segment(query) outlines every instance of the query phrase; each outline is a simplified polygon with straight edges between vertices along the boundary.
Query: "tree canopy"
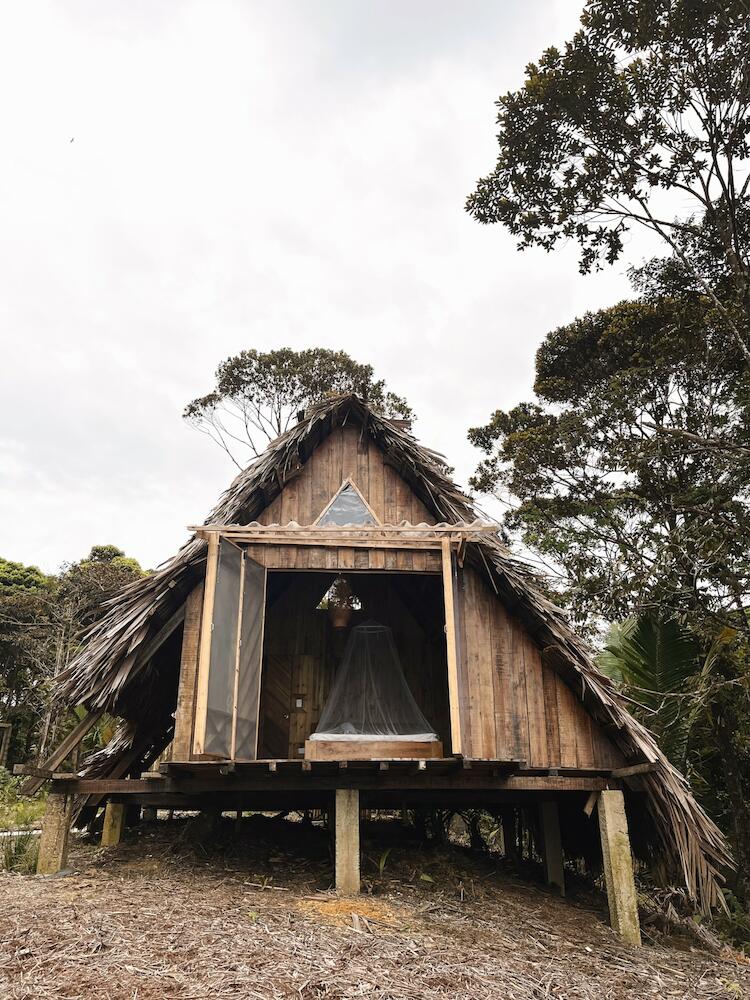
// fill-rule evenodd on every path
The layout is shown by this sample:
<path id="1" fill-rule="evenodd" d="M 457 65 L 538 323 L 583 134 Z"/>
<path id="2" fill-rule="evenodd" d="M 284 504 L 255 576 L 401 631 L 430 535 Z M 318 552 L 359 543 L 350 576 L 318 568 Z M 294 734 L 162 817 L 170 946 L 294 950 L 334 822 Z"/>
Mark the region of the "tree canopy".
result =
<path id="1" fill-rule="evenodd" d="M 750 430 L 747 375 L 742 357 L 706 302 L 665 298 L 628 302 L 582 317 L 550 333 L 537 353 L 535 399 L 494 414 L 487 425 L 470 430 L 470 439 L 487 453 L 472 481 L 474 486 L 513 503 L 506 523 L 560 570 L 564 595 L 579 622 L 598 615 L 614 621 L 648 609 L 696 614 L 708 629 L 725 624 L 745 630 L 750 590 L 750 454 L 741 450 Z M 738 453 L 730 455 L 710 444 L 717 433 L 737 443 Z"/>
<path id="2" fill-rule="evenodd" d="M 750 9 L 744 0 L 587 0 L 581 19 L 581 28 L 562 50 L 552 47 L 527 68 L 524 86 L 498 99 L 499 153 L 495 169 L 481 180 L 467 202 L 467 210 L 482 223 L 502 222 L 524 247 L 537 245 L 550 250 L 562 240 L 580 243 L 582 272 L 616 261 L 624 251 L 624 234 L 631 225 L 645 225 L 665 240 L 680 263 L 713 301 L 745 361 L 750 364 L 750 265 L 747 208 L 750 189 Z M 699 237 L 713 243 L 729 280 L 719 287 L 705 274 L 696 255 Z"/>
<path id="3" fill-rule="evenodd" d="M 0 720 L 12 723 L 11 761 L 25 759 L 34 749 L 39 755 L 55 737 L 55 732 L 64 722 L 52 700 L 52 682 L 77 650 L 84 632 L 102 614 L 102 604 L 124 586 L 144 575 L 139 563 L 114 545 L 94 546 L 83 560 L 63 566 L 58 574 L 46 575 L 36 568 L 0 558 Z"/>
<path id="4" fill-rule="evenodd" d="M 267 443 L 283 433 L 292 423 L 300 411 L 331 394 L 355 393 L 367 401 L 377 411 L 388 417 L 410 418 L 414 415 L 406 400 L 390 391 L 382 379 L 376 381 L 372 365 L 356 363 L 346 352 L 317 348 L 295 351 L 288 347 L 266 352 L 250 349 L 227 359 L 217 368 L 215 388 L 208 394 L 189 403 L 182 415 L 187 421 L 210 437 L 242 468 L 249 458 L 258 457 Z"/>
<path id="5" fill-rule="evenodd" d="M 671 258 L 653 261 L 633 275 L 642 297 L 579 318 L 547 335 L 536 356 L 535 397 L 506 411 L 496 410 L 486 425 L 470 430 L 470 439 L 486 453 L 472 481 L 475 488 L 498 495 L 507 505 L 506 526 L 543 557 L 553 586 L 579 623 L 597 629 L 604 621 L 623 622 L 610 636 L 604 663 L 615 667 L 645 724 L 655 727 L 678 765 L 686 765 L 698 789 L 726 830 L 730 828 L 742 872 L 750 865 L 750 667 L 750 448 L 750 377 L 743 354 L 710 298 L 682 284 L 682 263 Z M 750 899 L 750 886 L 742 875 L 734 889 L 743 899 Z"/>

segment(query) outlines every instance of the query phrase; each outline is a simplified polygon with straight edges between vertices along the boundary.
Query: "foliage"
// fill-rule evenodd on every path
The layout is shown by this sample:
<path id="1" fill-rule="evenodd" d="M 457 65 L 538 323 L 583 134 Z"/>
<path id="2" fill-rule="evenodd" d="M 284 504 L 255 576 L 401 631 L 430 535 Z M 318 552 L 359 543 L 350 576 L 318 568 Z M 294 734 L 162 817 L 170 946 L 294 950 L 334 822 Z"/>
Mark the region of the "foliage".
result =
<path id="1" fill-rule="evenodd" d="M 298 351 L 284 348 L 267 352 L 251 349 L 229 358 L 216 371 L 216 386 L 210 393 L 189 403 L 183 415 L 186 420 L 221 446 L 239 467 L 244 467 L 247 453 L 257 458 L 266 443 L 281 435 L 305 408 L 331 395 L 355 392 L 377 411 L 389 417 L 412 417 L 412 412 L 405 400 L 388 390 L 383 379 L 375 380 L 372 366 L 355 362 L 346 352 L 315 348 Z"/>
<path id="2" fill-rule="evenodd" d="M 29 831 L 16 836 L 5 838 L 2 842 L 0 856 L 0 870 L 11 871 L 21 874 L 35 874 L 39 850 L 39 837 Z"/>
<path id="3" fill-rule="evenodd" d="M 51 586 L 51 580 L 35 566 L 26 566 L 20 563 L 7 560 L 0 557 L 0 592 L 12 591 L 35 591 L 42 590 Z"/>
<path id="4" fill-rule="evenodd" d="M 33 739 L 34 729 L 44 711 L 43 680 L 47 673 L 51 654 L 48 610 L 50 603 L 54 599 L 55 581 L 35 568 L 1 559 L 0 564 L 0 720 L 11 724 L 10 761 L 25 757 Z"/>
<path id="5" fill-rule="evenodd" d="M 494 171 L 479 181 L 466 209 L 482 223 L 502 222 L 518 239 L 520 247 L 537 245 L 549 250 L 563 240 L 580 244 L 582 272 L 616 261 L 623 252 L 625 231 L 634 224 L 646 226 L 665 240 L 680 263 L 717 308 L 746 365 L 749 361 L 750 275 L 747 216 L 750 143 L 750 11 L 744 0 L 642 0 L 625 4 L 609 0 L 587 0 L 579 30 L 562 50 L 552 47 L 526 69 L 525 85 L 498 100 L 499 154 Z M 695 240 L 703 232 L 719 251 L 713 256 L 731 279 L 721 288 L 702 270 Z"/>
<path id="6" fill-rule="evenodd" d="M 537 354 L 536 400 L 494 414 L 487 425 L 470 430 L 470 439 L 487 453 L 471 483 L 483 492 L 493 492 L 512 505 L 505 522 L 549 561 L 575 618 L 582 623 L 597 615 L 616 622 L 635 612 L 697 614 L 709 635 L 725 624 L 748 632 L 745 610 L 750 598 L 750 455 L 711 446 L 716 432 L 729 442 L 749 439 L 748 376 L 706 302 L 665 297 L 624 303 L 581 318 L 549 334 Z"/>
<path id="7" fill-rule="evenodd" d="M 551 582 L 580 625 L 595 628 L 604 620 L 620 622 L 635 616 L 610 637 L 610 647 L 618 646 L 619 669 L 637 701 L 645 701 L 644 720 L 656 729 L 676 763 L 687 768 L 701 800 L 732 837 L 741 873 L 750 859 L 750 655 L 750 475 L 748 375 L 741 352 L 710 298 L 681 283 L 682 263 L 675 258 L 653 261 L 634 275 L 642 298 L 585 316 L 549 334 L 537 353 L 535 399 L 494 414 L 487 425 L 470 430 L 470 438 L 486 452 L 472 483 L 481 490 L 494 492 L 509 505 L 505 524 L 544 558 Z M 736 885 L 738 897 L 748 898 L 748 885 Z"/>
<path id="8" fill-rule="evenodd" d="M 21 796 L 20 789 L 23 779 L 13 777 L 7 769 L 0 767 L 0 830 L 5 831 L 35 827 L 40 823 L 45 807 L 45 798 L 42 792 L 33 797 Z"/>
<path id="9" fill-rule="evenodd" d="M 62 567 L 58 575 L 46 576 L 35 568 L 3 560 L 0 564 L 0 719 L 12 724 L 10 762 L 26 760 L 35 752 L 39 757 L 62 729 L 72 722 L 52 701 L 54 681 L 78 649 L 83 634 L 102 614 L 102 604 L 124 586 L 144 575 L 136 560 L 126 557 L 121 549 L 108 545 L 94 547 L 85 559 Z"/>
<path id="10" fill-rule="evenodd" d="M 611 677 L 618 680 L 635 702 L 634 710 L 657 736 L 660 745 L 672 762 L 688 773 L 692 770 L 691 743 L 711 704 L 715 703 L 720 689 L 726 682 L 720 671 L 722 654 L 732 645 L 736 635 L 733 629 L 723 628 L 705 652 L 695 634 L 674 618 L 661 621 L 645 614 L 611 626 L 603 649 L 598 656 L 599 667 Z"/>

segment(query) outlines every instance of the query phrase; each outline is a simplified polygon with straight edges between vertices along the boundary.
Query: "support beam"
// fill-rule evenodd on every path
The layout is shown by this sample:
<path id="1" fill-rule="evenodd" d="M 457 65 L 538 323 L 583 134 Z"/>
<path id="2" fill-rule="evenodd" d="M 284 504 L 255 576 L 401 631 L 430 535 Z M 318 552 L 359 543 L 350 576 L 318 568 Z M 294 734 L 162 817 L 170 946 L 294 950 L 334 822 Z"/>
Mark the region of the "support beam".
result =
<path id="1" fill-rule="evenodd" d="M 36 872 L 40 875 L 54 874 L 66 867 L 72 806 L 72 796 L 64 793 L 50 793 L 47 798 L 45 812 L 43 818 Z"/>
<path id="2" fill-rule="evenodd" d="M 126 808 L 125 804 L 121 803 L 108 802 L 106 806 L 100 846 L 105 847 L 116 846 L 120 842 L 124 826 Z"/>
<path id="3" fill-rule="evenodd" d="M 204 586 L 202 580 L 191 592 L 186 600 L 177 701 L 175 713 L 175 730 L 173 744 L 172 759 L 179 761 L 190 759 L 192 752 L 199 648 Z"/>
<path id="4" fill-rule="evenodd" d="M 213 534 L 209 537 L 198 651 L 198 668 L 193 737 L 193 754 L 202 755 L 204 748 L 208 699 L 209 674 L 213 620 L 213 614 L 219 555 L 219 535 Z"/>
<path id="5" fill-rule="evenodd" d="M 102 708 L 95 711 L 88 713 L 54 751 L 40 764 L 40 768 L 46 771 L 56 771 L 63 763 L 69 755 L 96 724 L 104 713 Z M 33 795 L 44 784 L 45 778 L 33 776 L 23 783 L 20 790 L 23 795 Z"/>
<path id="6" fill-rule="evenodd" d="M 144 806 L 142 812 L 142 818 L 144 822 L 153 822 L 157 820 L 157 808 L 152 806 Z"/>
<path id="7" fill-rule="evenodd" d="M 459 655 L 456 626 L 456 611 L 454 597 L 453 565 L 451 543 L 448 538 L 443 538 L 441 544 L 445 618 L 445 625 L 450 722 L 451 732 L 451 750 L 454 755 L 463 754 L 461 725 L 458 660 Z"/>
<path id="8" fill-rule="evenodd" d="M 636 946 L 641 945 L 641 938 L 631 850 L 623 794 L 621 790 L 605 790 L 600 793 L 598 803 L 598 813 L 607 893 L 611 925 L 626 943 Z"/>
<path id="9" fill-rule="evenodd" d="M 504 856 L 514 863 L 518 862 L 518 847 L 516 833 L 516 827 L 515 810 L 510 806 L 504 806 L 499 813 L 501 824 Z"/>
<path id="10" fill-rule="evenodd" d="M 335 793 L 335 880 L 337 893 L 344 896 L 357 895 L 360 891 L 360 817 L 359 794 L 358 789 L 337 789 Z"/>
<path id="11" fill-rule="evenodd" d="M 564 868 L 559 819 L 558 804 L 553 800 L 540 803 L 539 809 L 541 825 L 546 880 L 547 884 L 556 887 L 562 896 L 565 896 Z"/>

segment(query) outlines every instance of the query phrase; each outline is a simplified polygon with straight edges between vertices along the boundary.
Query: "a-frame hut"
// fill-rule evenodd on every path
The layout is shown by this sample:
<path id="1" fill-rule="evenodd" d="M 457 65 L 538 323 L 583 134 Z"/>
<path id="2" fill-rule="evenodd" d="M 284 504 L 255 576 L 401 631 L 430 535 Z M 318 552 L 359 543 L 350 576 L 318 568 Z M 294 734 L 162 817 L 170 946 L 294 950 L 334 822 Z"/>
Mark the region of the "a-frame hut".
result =
<path id="1" fill-rule="evenodd" d="M 58 768 L 104 710 L 123 720 L 113 740 L 72 776 L 53 775 L 40 866 L 47 871 L 61 864 L 72 800 L 89 808 L 109 801 L 106 836 L 115 840 L 124 805 L 202 809 L 337 808 L 337 886 L 346 892 L 358 888 L 358 807 L 482 805 L 503 817 L 508 838 L 521 816 L 535 825 L 551 881 L 563 885 L 562 857 L 591 857 L 601 845 L 613 923 L 631 941 L 638 938 L 626 813 L 634 852 L 683 882 L 696 904 L 708 909 L 720 900 L 721 872 L 731 863 L 721 834 L 608 679 L 597 671 L 586 648 L 492 526 L 480 521 L 468 498 L 450 480 L 442 457 L 420 445 L 405 426 L 378 415 L 356 396 L 336 397 L 311 408 L 231 485 L 209 517 L 174 558 L 118 595 L 61 681 L 60 694 L 69 705 L 86 705 L 89 715 L 28 784 L 30 791 Z"/>

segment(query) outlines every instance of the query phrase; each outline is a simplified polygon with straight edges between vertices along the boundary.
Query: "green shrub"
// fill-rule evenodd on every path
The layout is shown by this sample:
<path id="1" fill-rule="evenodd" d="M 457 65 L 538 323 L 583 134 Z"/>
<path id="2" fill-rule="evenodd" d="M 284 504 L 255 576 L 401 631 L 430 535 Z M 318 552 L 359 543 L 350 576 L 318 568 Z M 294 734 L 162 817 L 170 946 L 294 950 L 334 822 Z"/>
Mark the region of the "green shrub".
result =
<path id="1" fill-rule="evenodd" d="M 42 792 L 30 797 L 21 795 L 20 790 L 23 778 L 13 777 L 7 769 L 0 767 L 0 831 L 22 829 L 32 827 L 39 824 L 45 808 L 45 797 Z"/>
<path id="2" fill-rule="evenodd" d="M 39 836 L 31 832 L 25 832 L 20 834 L 3 838 L 0 854 L 0 869 L 8 871 L 12 871 L 24 874 L 32 874 L 36 871 L 39 849 Z"/>

